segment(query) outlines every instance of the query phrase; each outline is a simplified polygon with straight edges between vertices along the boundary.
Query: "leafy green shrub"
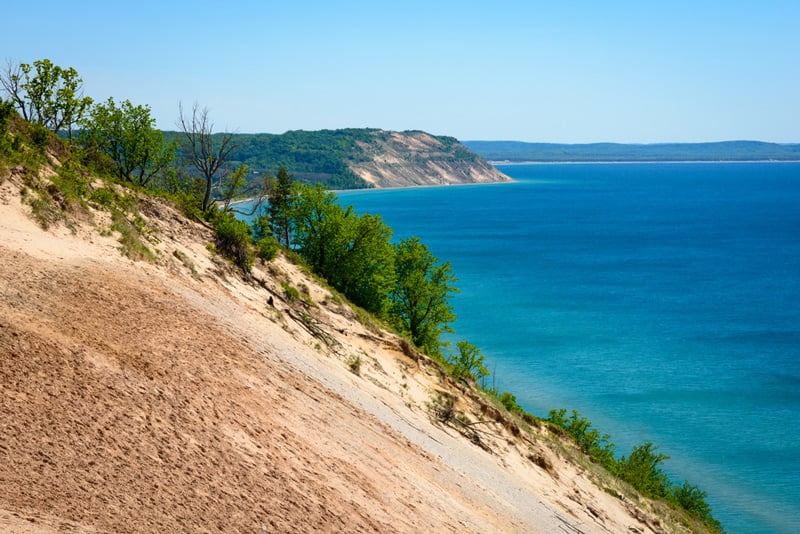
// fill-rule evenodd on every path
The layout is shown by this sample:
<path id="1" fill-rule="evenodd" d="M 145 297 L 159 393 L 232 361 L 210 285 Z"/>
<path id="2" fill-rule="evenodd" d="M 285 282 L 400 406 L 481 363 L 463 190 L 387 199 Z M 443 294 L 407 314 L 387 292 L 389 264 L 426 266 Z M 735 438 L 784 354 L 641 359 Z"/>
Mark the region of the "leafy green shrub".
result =
<path id="1" fill-rule="evenodd" d="M 112 213 L 112 223 L 111 228 L 120 234 L 119 241 L 121 245 L 121 252 L 126 256 L 134 260 L 139 260 L 152 261 L 156 259 L 153 253 L 142 240 L 142 236 L 140 231 L 135 224 L 131 223 L 121 211 L 115 209 Z"/>
<path id="2" fill-rule="evenodd" d="M 35 191 L 26 191 L 23 195 L 23 201 L 31 207 L 31 212 L 33 217 L 42 228 L 46 230 L 63 219 L 63 213 L 49 198 L 45 198 L 46 194 Z"/>
<path id="3" fill-rule="evenodd" d="M 110 188 L 104 187 L 92 191 L 89 197 L 89 200 L 100 206 L 107 207 L 111 207 L 116 201 L 118 196 L 114 190 Z"/>
<path id="4" fill-rule="evenodd" d="M 452 365 L 452 376 L 457 380 L 479 380 L 482 376 L 487 376 L 489 372 L 484 365 L 485 357 L 476 346 L 466 341 L 457 342 L 458 354 L 450 356 L 450 362 Z"/>
<path id="5" fill-rule="evenodd" d="M 300 298 L 300 294 L 298 290 L 287 283 L 282 281 L 281 284 L 282 288 L 283 288 L 286 299 L 290 302 L 292 302 Z"/>
<path id="6" fill-rule="evenodd" d="M 280 246 L 277 241 L 273 236 L 266 236 L 259 240 L 256 245 L 256 253 L 259 258 L 264 261 L 270 261 L 276 258 L 280 249 Z"/>
<path id="7" fill-rule="evenodd" d="M 235 218 L 232 214 L 223 214 L 217 218 L 215 226 L 215 245 L 217 250 L 224 256 L 230 259 L 236 265 L 246 273 L 251 271 L 254 259 L 251 250 L 251 231 L 248 224 Z"/>
<path id="8" fill-rule="evenodd" d="M 710 527 L 717 530 L 722 530 L 721 524 L 712 515 L 710 506 L 706 500 L 707 494 L 696 486 L 685 481 L 682 485 L 673 487 L 670 500 L 675 504 L 701 520 Z"/>
<path id="9" fill-rule="evenodd" d="M 29 131 L 31 140 L 34 146 L 42 151 L 43 151 L 49 146 L 51 133 L 47 128 L 39 124 L 33 123 L 29 125 Z"/>
<path id="10" fill-rule="evenodd" d="M 611 443 L 607 434 L 601 435 L 597 429 L 591 428 L 592 424 L 574 409 L 568 419 L 566 415 L 566 409 L 560 410 L 551 410 L 547 421 L 563 430 L 574 439 L 584 453 L 588 455 L 592 461 L 600 464 L 613 471 L 616 467 L 616 459 L 614 455 L 615 444 Z"/>
<path id="11" fill-rule="evenodd" d="M 521 407 L 517 402 L 515 395 L 507 391 L 503 391 L 499 396 L 498 399 L 509 412 L 515 412 L 519 413 L 523 412 Z"/>
<path id="12" fill-rule="evenodd" d="M 13 103 L 4 101 L 0 98 L 0 155 L 8 154 L 12 149 L 12 144 L 8 132 L 8 128 L 11 116 L 14 112 Z"/>
<path id="13" fill-rule="evenodd" d="M 657 498 L 664 498 L 669 495 L 670 483 L 665 473 L 661 470 L 660 464 L 670 456 L 654 452 L 658 449 L 653 443 L 648 442 L 634 448 L 629 457 L 623 457 L 618 461 L 617 475 L 630 484 L 645 496 Z"/>
<path id="14" fill-rule="evenodd" d="M 64 198 L 64 201 L 68 204 L 78 203 L 83 205 L 88 192 L 88 181 L 68 162 L 66 162 L 57 169 L 57 174 L 51 177 L 50 179 Z"/>

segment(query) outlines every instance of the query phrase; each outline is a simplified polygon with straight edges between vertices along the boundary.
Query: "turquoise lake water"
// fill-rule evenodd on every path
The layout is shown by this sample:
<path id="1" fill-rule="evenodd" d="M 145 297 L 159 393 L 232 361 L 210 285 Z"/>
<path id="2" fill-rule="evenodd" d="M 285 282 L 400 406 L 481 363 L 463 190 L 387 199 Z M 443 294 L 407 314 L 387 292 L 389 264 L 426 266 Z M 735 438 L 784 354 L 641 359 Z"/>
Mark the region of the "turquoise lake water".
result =
<path id="1" fill-rule="evenodd" d="M 517 181 L 509 184 L 348 192 L 339 193 L 342 205 L 352 204 L 357 211 L 381 214 L 399 238 L 418 235 L 437 257 L 451 262 L 461 292 L 452 300 L 458 316 L 454 340 L 466 339 L 483 349 L 500 388 L 512 391 L 528 411 L 544 417 L 551 408 L 577 409 L 618 444 L 618 452 L 627 454 L 632 446 L 651 440 L 670 458 L 663 467 L 677 482 L 686 479 L 706 490 L 715 515 L 728 531 L 744 533 L 800 533 L 800 163 L 738 163 L 734 164 L 687 164 L 521 165 L 498 167 Z"/>

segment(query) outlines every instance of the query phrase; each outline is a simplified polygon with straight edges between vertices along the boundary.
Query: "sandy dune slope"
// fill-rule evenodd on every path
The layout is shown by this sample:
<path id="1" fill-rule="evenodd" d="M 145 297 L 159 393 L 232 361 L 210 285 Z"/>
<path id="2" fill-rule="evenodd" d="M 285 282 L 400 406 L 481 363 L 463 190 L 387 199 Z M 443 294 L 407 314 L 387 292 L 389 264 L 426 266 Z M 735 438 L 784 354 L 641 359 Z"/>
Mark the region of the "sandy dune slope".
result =
<path id="1" fill-rule="evenodd" d="M 547 439 L 517 438 L 508 425 L 487 423 L 474 443 L 455 428 L 432 421 L 428 405 L 437 391 L 449 391 L 434 365 L 418 355 L 402 351 L 398 338 L 355 322 L 353 312 L 296 267 L 282 259 L 255 268 L 253 280 L 246 280 L 204 247 L 212 238 L 204 227 L 184 220 L 173 208 L 159 201 L 142 201 L 141 209 L 153 230 L 154 263 L 134 262 L 120 255 L 114 235 L 103 237 L 104 213 L 45 232 L 28 217 L 13 177 L 0 186 L 0 532 L 660 532 L 659 521 L 593 485 L 582 469 L 564 460 Z M 282 297 L 281 280 L 309 294 L 308 302 L 289 302 Z M 466 397 L 458 404 L 468 418 L 481 419 L 487 409 Z M 350 372 L 348 361 L 361 358 L 360 375 Z"/>

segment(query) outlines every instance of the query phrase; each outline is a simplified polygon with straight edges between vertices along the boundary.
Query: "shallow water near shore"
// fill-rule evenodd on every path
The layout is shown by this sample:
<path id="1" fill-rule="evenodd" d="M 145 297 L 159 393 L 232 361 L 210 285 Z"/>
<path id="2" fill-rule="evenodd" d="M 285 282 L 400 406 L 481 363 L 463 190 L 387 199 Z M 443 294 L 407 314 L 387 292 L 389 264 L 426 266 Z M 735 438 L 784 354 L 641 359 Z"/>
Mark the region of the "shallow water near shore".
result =
<path id="1" fill-rule="evenodd" d="M 466 339 L 483 349 L 500 389 L 512 391 L 525 409 L 544 417 L 551 408 L 575 408 L 613 439 L 622 455 L 633 446 L 651 440 L 669 457 L 664 468 L 677 482 L 686 479 L 706 490 L 715 515 L 728 531 L 744 533 L 800 532 L 800 163 L 691 164 L 516 165 L 497 167 L 517 181 L 509 184 L 339 193 L 342 205 L 352 204 L 357 211 L 380 214 L 395 231 L 395 239 L 418 235 L 438 257 L 451 262 L 461 291 L 453 300 L 458 317 L 453 340 Z"/>

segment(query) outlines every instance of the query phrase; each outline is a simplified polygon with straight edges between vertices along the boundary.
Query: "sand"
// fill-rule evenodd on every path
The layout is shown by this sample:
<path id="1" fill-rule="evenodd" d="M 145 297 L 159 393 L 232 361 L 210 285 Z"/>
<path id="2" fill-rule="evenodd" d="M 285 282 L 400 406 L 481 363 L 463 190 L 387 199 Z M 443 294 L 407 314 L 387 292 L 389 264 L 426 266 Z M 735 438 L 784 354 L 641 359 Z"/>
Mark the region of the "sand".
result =
<path id="1" fill-rule="evenodd" d="M 428 406 L 437 392 L 455 393 L 428 360 L 404 353 L 396 336 L 364 326 L 328 292 L 283 258 L 255 268 L 251 281 L 205 249 L 212 236 L 161 201 L 142 201 L 142 210 L 153 230 L 156 263 L 134 262 L 121 254 L 114 236 L 100 236 L 107 215 L 102 212 L 46 231 L 34 224 L 19 196 L 19 184 L 13 178 L 0 184 L 0 503 L 0 532 L 661 532 L 660 520 L 599 488 L 543 431 L 519 438 L 511 425 L 491 422 L 479 426 L 480 446 L 453 426 L 435 421 Z M 480 402 L 465 396 L 457 405 L 469 420 L 492 419 Z M 309 294 L 312 304 L 284 300 L 281 280 Z M 348 361 L 361 358 L 360 374 L 352 373 Z"/>

